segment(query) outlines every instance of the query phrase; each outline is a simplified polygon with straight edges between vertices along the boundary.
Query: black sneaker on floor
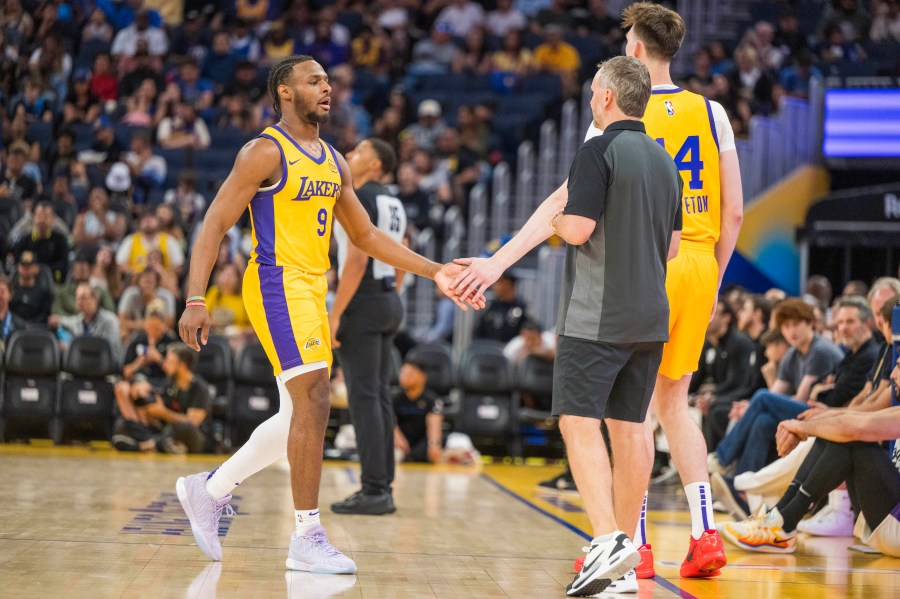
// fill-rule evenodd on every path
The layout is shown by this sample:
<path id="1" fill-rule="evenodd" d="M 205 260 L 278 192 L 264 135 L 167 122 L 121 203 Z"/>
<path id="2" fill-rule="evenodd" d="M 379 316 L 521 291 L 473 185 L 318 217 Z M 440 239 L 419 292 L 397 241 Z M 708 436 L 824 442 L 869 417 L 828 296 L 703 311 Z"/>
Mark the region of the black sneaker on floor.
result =
<path id="1" fill-rule="evenodd" d="M 724 506 L 736 521 L 740 522 L 748 518 L 750 510 L 748 505 L 741 495 L 734 487 L 734 479 L 719 473 L 713 473 L 710 477 L 711 490 L 714 497 L 721 501 Z"/>
<path id="2" fill-rule="evenodd" d="M 397 511 L 390 493 L 369 494 L 362 491 L 358 491 L 344 500 L 331 504 L 331 509 L 334 513 L 343 514 L 372 515 L 379 515 L 390 514 Z"/>
<path id="3" fill-rule="evenodd" d="M 123 434 L 116 434 L 111 437 L 111 442 L 115 449 L 119 451 L 137 452 L 139 449 L 139 443 L 133 438 Z"/>
<path id="4" fill-rule="evenodd" d="M 562 493 L 572 493 L 577 494 L 578 490 L 573 478 L 571 471 L 567 469 L 565 472 L 554 478 L 540 482 L 538 486 L 540 490 L 557 492 Z"/>

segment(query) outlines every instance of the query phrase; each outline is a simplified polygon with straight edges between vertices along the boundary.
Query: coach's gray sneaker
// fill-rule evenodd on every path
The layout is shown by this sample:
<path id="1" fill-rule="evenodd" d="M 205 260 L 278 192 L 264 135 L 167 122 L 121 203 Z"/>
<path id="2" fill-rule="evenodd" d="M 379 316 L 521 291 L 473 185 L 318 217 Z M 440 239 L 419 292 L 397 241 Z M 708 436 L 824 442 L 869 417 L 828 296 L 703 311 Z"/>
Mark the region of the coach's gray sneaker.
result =
<path id="1" fill-rule="evenodd" d="M 176 483 L 176 491 L 180 502 L 190 522 L 193 534 L 198 546 L 204 554 L 214 561 L 220 561 L 222 557 L 222 551 L 218 535 L 220 518 L 224 512 L 231 517 L 235 513 L 229 504 L 232 497 L 230 494 L 217 501 L 206 491 L 206 482 L 209 476 L 209 472 L 203 472 L 186 477 L 179 478 Z"/>
<path id="2" fill-rule="evenodd" d="M 316 526 L 305 535 L 301 535 L 296 531 L 292 534 L 286 566 L 289 569 L 324 574 L 354 574 L 357 569 L 355 563 L 331 545 L 322 526 Z"/>

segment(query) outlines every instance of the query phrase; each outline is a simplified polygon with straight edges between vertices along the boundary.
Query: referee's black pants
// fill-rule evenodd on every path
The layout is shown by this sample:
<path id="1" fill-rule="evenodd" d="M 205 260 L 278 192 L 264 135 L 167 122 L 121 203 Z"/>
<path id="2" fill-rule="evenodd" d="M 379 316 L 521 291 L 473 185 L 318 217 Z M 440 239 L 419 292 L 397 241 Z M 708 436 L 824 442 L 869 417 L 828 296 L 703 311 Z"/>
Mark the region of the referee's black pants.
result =
<path id="1" fill-rule="evenodd" d="M 392 291 L 370 293 L 357 293 L 351 301 L 341 319 L 337 337 L 341 344 L 338 351 L 346 382 L 351 420 L 354 427 L 361 466 L 362 492 L 372 494 L 390 492 L 394 476 L 394 462 L 393 441 L 394 417 L 389 387 L 392 369 L 391 349 L 403 315 L 402 305 L 398 295 Z"/>

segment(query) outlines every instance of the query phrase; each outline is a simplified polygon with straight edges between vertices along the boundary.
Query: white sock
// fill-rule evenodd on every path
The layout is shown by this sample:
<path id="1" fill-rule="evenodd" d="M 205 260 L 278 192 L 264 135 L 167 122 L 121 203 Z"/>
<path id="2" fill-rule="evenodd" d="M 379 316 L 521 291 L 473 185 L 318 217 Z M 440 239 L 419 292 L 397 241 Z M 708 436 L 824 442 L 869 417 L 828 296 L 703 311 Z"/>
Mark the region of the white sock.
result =
<path id="1" fill-rule="evenodd" d="M 233 489 L 240 484 L 240 481 L 234 481 L 223 469 L 224 464 L 213 471 L 208 478 L 206 482 L 206 490 L 214 499 L 218 500 L 230 494 Z"/>
<path id="2" fill-rule="evenodd" d="M 292 415 L 292 403 L 289 393 L 281 380 L 276 378 L 280 395 L 280 405 L 279 412 L 258 426 L 244 445 L 215 471 L 207 482 L 207 490 L 214 498 L 219 499 L 227 495 L 239 483 L 286 455 L 288 434 Z"/>
<path id="3" fill-rule="evenodd" d="M 311 510 L 295 510 L 296 528 L 298 535 L 305 535 L 311 529 L 320 525 L 319 511 L 318 507 Z"/>
<path id="4" fill-rule="evenodd" d="M 691 535 L 697 541 L 705 530 L 715 530 L 715 525 L 712 504 L 713 503 L 709 483 L 703 483 L 697 482 L 685 486 L 684 489 L 689 505 L 691 516 Z"/>
<path id="5" fill-rule="evenodd" d="M 646 513 L 648 493 L 645 493 L 640 516 L 633 540 L 635 546 L 639 547 L 647 543 L 646 528 Z"/>

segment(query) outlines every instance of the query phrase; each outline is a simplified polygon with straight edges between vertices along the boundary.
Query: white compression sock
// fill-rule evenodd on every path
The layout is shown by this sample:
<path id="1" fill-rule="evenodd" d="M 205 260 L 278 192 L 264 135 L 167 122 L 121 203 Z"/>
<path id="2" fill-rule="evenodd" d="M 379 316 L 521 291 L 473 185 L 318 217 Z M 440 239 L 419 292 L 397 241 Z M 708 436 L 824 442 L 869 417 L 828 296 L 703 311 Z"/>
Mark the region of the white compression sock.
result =
<path id="1" fill-rule="evenodd" d="M 645 492 L 643 503 L 639 520 L 633 540 L 635 546 L 639 547 L 647 543 L 646 526 L 646 514 L 648 493 Z"/>
<path id="2" fill-rule="evenodd" d="M 313 528 L 320 525 L 319 511 L 318 506 L 312 510 L 295 510 L 296 529 L 298 534 L 305 535 Z"/>
<path id="3" fill-rule="evenodd" d="M 276 378 L 280 396 L 280 407 L 278 413 L 258 426 L 249 439 L 237 452 L 217 469 L 207 481 L 206 490 L 217 500 L 227 495 L 241 482 L 286 455 L 288 436 L 292 414 L 292 401 L 286 387 L 281 380 Z"/>
<path id="4" fill-rule="evenodd" d="M 709 483 L 698 483 L 687 484 L 684 489 L 689 505 L 691 516 L 691 535 L 697 541 L 705 530 L 715 530 L 715 525 L 712 504 L 713 503 Z"/>

